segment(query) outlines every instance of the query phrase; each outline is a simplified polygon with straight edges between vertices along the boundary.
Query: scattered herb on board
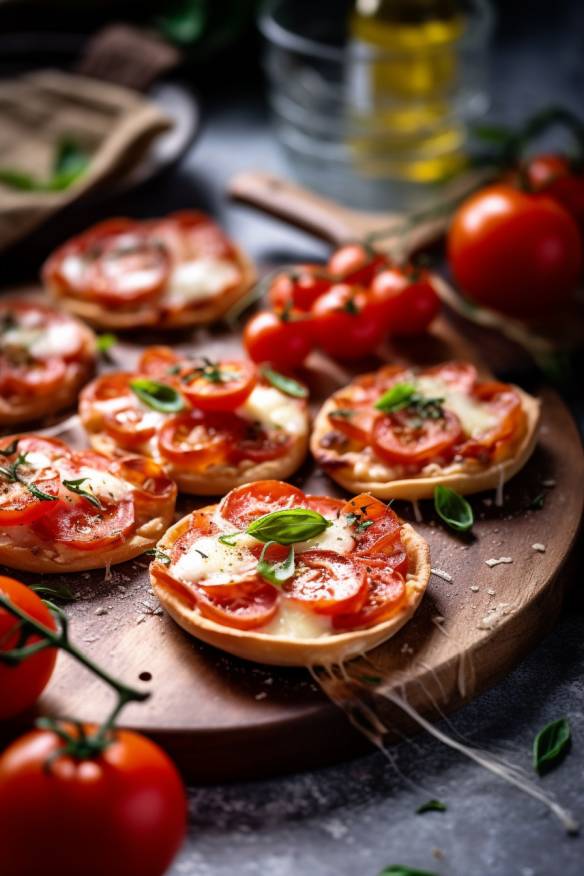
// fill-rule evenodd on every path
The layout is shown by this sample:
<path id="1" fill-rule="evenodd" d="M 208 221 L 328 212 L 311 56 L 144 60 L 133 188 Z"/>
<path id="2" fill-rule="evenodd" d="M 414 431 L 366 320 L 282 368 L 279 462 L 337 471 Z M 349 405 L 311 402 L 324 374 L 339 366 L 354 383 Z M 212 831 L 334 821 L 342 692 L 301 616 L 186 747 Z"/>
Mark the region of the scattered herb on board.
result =
<path id="1" fill-rule="evenodd" d="M 308 390 L 306 386 L 291 378 L 280 373 L 268 366 L 263 366 L 261 372 L 264 378 L 273 386 L 287 395 L 297 398 L 308 398 Z"/>
<path id="2" fill-rule="evenodd" d="M 76 596 L 67 584 L 61 582 L 57 582 L 50 585 L 34 584 L 30 586 L 33 591 L 44 598 L 55 599 L 65 602 L 71 602 L 77 600 Z"/>
<path id="3" fill-rule="evenodd" d="M 419 806 L 416 810 L 416 814 L 422 814 L 433 811 L 442 812 L 447 811 L 447 805 L 441 801 L 435 799 L 431 799 L 424 803 Z"/>
<path id="4" fill-rule="evenodd" d="M 295 572 L 295 565 L 294 546 L 290 545 L 289 551 L 285 560 L 272 563 L 265 559 L 266 553 L 270 546 L 277 543 L 269 540 L 263 547 L 257 566 L 257 573 L 263 578 L 267 580 L 274 585 L 278 586 L 293 576 Z"/>
<path id="5" fill-rule="evenodd" d="M 153 558 L 157 561 L 165 565 L 169 565 L 171 561 L 170 557 L 167 553 L 162 550 L 158 548 L 153 548 L 145 551 L 145 555 L 154 557 Z"/>
<path id="6" fill-rule="evenodd" d="M 147 378 L 140 377 L 130 381 L 130 386 L 132 390 L 144 404 L 154 410 L 165 413 L 170 413 L 182 411 L 185 406 L 183 398 L 177 390 L 166 384 Z"/>
<path id="7" fill-rule="evenodd" d="M 423 870 L 415 869 L 402 865 L 392 865 L 385 868 L 379 873 L 379 876 L 436 876 L 436 874 Z"/>
<path id="8" fill-rule="evenodd" d="M 452 529 L 458 532 L 466 532 L 472 529 L 474 522 L 474 516 L 472 508 L 467 500 L 455 491 L 442 485 L 436 485 L 434 492 L 434 504 L 436 512 L 443 522 Z"/>
<path id="9" fill-rule="evenodd" d="M 569 721 L 565 718 L 561 718 L 547 725 L 536 735 L 533 745 L 533 767 L 540 775 L 546 773 L 564 759 L 571 741 L 571 733 Z"/>

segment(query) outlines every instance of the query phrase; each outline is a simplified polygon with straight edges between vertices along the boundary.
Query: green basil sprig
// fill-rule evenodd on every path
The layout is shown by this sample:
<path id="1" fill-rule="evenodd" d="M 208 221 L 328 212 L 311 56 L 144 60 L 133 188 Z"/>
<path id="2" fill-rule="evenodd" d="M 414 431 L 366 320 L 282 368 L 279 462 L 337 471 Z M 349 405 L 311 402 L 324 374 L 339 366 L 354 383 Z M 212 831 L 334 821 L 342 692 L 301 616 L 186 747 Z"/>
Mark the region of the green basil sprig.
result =
<path id="1" fill-rule="evenodd" d="M 172 413 L 182 411 L 185 407 L 184 400 L 178 391 L 169 385 L 144 377 L 140 377 L 130 381 L 130 386 L 132 390 L 144 404 L 154 410 L 165 413 Z"/>
<path id="2" fill-rule="evenodd" d="M 268 366 L 264 366 L 261 370 L 263 377 L 273 386 L 287 395 L 297 398 L 307 398 L 309 393 L 307 387 L 292 378 L 283 375 Z"/>
<path id="3" fill-rule="evenodd" d="M 263 548 L 257 566 L 257 573 L 272 584 L 278 586 L 294 576 L 295 572 L 295 558 L 293 545 L 290 545 L 288 554 L 285 560 L 272 563 L 265 559 L 266 553 L 270 546 L 277 543 L 272 541 L 267 541 Z"/>
<path id="4" fill-rule="evenodd" d="M 42 501 L 55 501 L 58 496 L 51 495 L 43 491 L 33 483 L 24 479 L 20 471 L 21 466 L 27 464 L 27 453 L 18 453 L 16 460 L 9 464 L 0 466 L 0 476 L 12 483 L 20 483 L 36 498 Z M 6 457 L 16 452 L 19 439 L 15 439 L 8 447 L 4 448 L 1 455 Z"/>
<path id="5" fill-rule="evenodd" d="M 566 755 L 571 739 L 571 733 L 569 721 L 565 718 L 561 718 L 545 726 L 535 737 L 533 745 L 533 767 L 540 774 L 546 772 L 558 763 Z"/>
<path id="6" fill-rule="evenodd" d="M 433 811 L 443 812 L 447 811 L 447 805 L 441 801 L 435 799 L 431 799 L 424 803 L 419 806 L 416 810 L 416 814 L 422 814 Z"/>
<path id="7" fill-rule="evenodd" d="M 288 545 L 315 538 L 332 525 L 332 521 L 328 520 L 318 512 L 310 509 L 284 509 L 277 511 L 271 512 L 253 521 L 246 529 L 246 533 L 263 542 L 271 541 L 284 545 Z"/>
<path id="8" fill-rule="evenodd" d="M 434 491 L 434 503 L 435 509 L 439 517 L 452 529 L 459 532 L 466 532 L 473 528 L 474 520 L 474 516 L 472 508 L 467 500 L 455 491 L 442 485 L 437 485 Z"/>
<path id="9" fill-rule="evenodd" d="M 83 497 L 99 510 L 103 509 L 102 504 L 98 497 L 91 492 L 83 488 L 82 484 L 88 480 L 87 476 L 74 480 L 62 480 L 63 485 L 67 490 Z"/>
<path id="10" fill-rule="evenodd" d="M 378 410 L 388 413 L 399 411 L 408 407 L 413 397 L 416 393 L 416 388 L 413 384 L 405 382 L 395 384 L 386 391 L 377 401 L 374 406 Z"/>
<path id="11" fill-rule="evenodd" d="M 107 359 L 110 349 L 118 343 L 118 339 L 116 335 L 112 333 L 104 333 L 96 336 L 96 347 L 99 354 Z"/>

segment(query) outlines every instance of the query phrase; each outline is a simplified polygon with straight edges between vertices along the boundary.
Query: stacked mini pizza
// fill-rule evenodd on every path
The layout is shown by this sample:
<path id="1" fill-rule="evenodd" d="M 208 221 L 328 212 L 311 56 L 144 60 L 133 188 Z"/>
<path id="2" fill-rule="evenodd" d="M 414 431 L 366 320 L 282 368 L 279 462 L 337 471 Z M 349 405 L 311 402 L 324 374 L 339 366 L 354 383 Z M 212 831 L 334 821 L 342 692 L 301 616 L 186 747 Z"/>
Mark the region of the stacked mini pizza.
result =
<path id="1" fill-rule="evenodd" d="M 152 550 L 151 580 L 160 601 L 180 625 L 202 640 L 249 659 L 275 664 L 302 664 L 340 660 L 373 647 L 397 631 L 418 607 L 431 574 L 426 541 L 381 500 L 391 498 L 414 500 L 431 496 L 436 485 L 447 485 L 464 494 L 495 487 L 519 470 L 535 446 L 539 403 L 517 387 L 479 378 L 471 363 L 450 362 L 427 368 L 391 365 L 358 377 L 332 395 L 317 413 L 311 435 L 307 387 L 291 375 L 241 359 L 213 359 L 159 345 L 143 350 L 132 371 L 103 373 L 87 384 L 96 364 L 95 336 L 78 317 L 106 327 L 181 326 L 214 319 L 249 286 L 251 267 L 217 227 L 200 214 L 176 214 L 161 221 L 117 220 L 102 224 L 66 244 L 48 260 L 44 273 L 48 288 L 70 314 L 37 303 L 5 300 L 0 303 L 0 424 L 30 422 L 70 406 L 79 396 L 79 415 L 92 450 L 74 450 L 58 439 L 23 433 L 0 438 L 0 561 L 11 567 L 42 572 L 63 572 L 108 566 Z M 309 495 L 284 481 L 303 465 L 309 446 L 317 463 L 350 494 L 346 499 Z M 173 524 L 176 492 L 223 497 L 218 503 L 199 508 Z"/>

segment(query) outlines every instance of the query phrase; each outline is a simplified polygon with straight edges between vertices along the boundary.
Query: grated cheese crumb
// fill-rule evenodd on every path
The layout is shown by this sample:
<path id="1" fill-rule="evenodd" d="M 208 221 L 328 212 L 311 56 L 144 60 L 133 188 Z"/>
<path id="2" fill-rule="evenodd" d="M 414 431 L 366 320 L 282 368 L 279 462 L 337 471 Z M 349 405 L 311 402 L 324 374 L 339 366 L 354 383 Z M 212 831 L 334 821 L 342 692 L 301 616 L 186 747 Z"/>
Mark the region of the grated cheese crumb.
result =
<path id="1" fill-rule="evenodd" d="M 553 479 L 542 480 L 542 486 L 549 488 L 556 486 L 556 481 L 557 480 Z"/>
<path id="2" fill-rule="evenodd" d="M 448 573 L 440 569 L 432 568 L 431 573 L 437 577 L 441 578 L 446 581 L 450 583 L 453 581 L 452 576 Z"/>
<path id="3" fill-rule="evenodd" d="M 544 553 L 546 551 L 546 547 L 544 544 L 540 543 L 535 543 L 533 544 L 532 545 L 532 549 L 538 552 Z"/>
<path id="4" fill-rule="evenodd" d="M 496 591 L 491 588 L 488 588 L 487 590 L 487 594 L 490 596 L 494 596 L 496 595 Z"/>
<path id="5" fill-rule="evenodd" d="M 470 590 L 474 592 L 478 592 L 479 590 L 479 586 L 477 585 L 471 585 L 470 588 Z"/>
<path id="6" fill-rule="evenodd" d="M 488 559 L 484 562 L 491 568 L 500 564 L 509 564 L 513 562 L 513 559 L 510 557 L 502 557 L 498 558 L 494 558 Z"/>

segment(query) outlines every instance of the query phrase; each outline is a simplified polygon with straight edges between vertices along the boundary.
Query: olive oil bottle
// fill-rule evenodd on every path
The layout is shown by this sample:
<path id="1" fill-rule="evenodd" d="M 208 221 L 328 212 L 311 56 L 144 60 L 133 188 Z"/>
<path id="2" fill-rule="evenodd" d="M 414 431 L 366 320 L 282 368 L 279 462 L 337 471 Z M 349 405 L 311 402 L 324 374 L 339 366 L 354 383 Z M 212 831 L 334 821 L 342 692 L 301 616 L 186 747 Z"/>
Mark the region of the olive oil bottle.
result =
<path id="1" fill-rule="evenodd" d="M 459 45 L 465 31 L 466 18 L 463 0 L 355 0 L 350 20 L 350 42 L 355 60 L 348 83 L 350 112 L 350 146 L 358 172 L 369 177 L 392 178 L 398 182 L 418 184 L 435 183 L 451 177 L 465 166 L 465 127 L 456 105 L 462 75 Z"/>

